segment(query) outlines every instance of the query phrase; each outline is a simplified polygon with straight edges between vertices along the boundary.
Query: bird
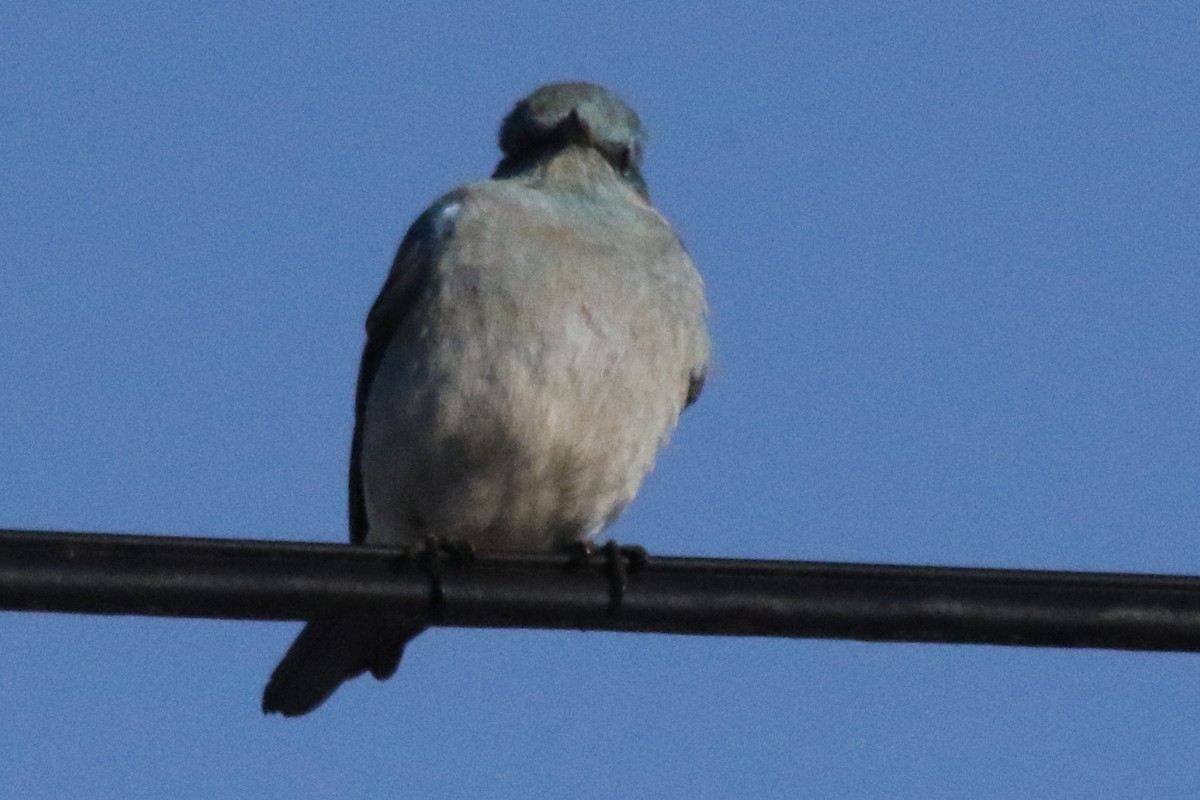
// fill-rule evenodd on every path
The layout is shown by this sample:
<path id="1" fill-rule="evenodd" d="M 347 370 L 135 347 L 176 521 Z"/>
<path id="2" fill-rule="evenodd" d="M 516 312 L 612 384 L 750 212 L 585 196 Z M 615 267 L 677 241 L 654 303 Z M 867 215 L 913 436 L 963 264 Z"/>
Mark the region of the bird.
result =
<path id="1" fill-rule="evenodd" d="M 517 103 L 501 122 L 498 139 L 502 157 L 490 178 L 447 192 L 420 215 L 403 238 L 381 292 L 369 312 L 358 380 L 349 470 L 349 530 L 351 543 L 412 548 L 431 536 L 494 551 L 551 552 L 585 544 L 612 522 L 634 497 L 685 408 L 697 400 L 709 369 L 708 311 L 701 277 L 672 226 L 652 205 L 641 173 L 645 136 L 639 116 L 615 92 L 592 82 L 545 84 Z M 267 682 L 262 711 L 298 717 L 321 705 L 343 682 L 366 672 L 383 681 L 395 673 L 406 645 L 423 627 L 395 616 L 347 614 L 309 621 Z"/>

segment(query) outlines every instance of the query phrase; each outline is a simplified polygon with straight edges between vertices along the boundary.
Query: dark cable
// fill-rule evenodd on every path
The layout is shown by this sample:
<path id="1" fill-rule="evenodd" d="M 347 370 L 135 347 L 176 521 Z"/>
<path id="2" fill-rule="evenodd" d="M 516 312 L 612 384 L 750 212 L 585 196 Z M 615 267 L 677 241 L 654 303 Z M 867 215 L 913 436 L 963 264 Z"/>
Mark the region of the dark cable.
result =
<path id="1" fill-rule="evenodd" d="M 616 610 L 610 608 L 611 589 L 602 558 L 581 566 L 568 555 L 482 553 L 467 561 L 449 560 L 439 568 L 440 597 L 437 620 L 430 619 L 431 580 L 421 563 L 401 551 L 350 545 L 0 530 L 0 610 L 300 621 L 344 610 L 388 610 L 424 624 L 457 627 L 557 628 L 715 635 L 770 636 L 1200 652 L 1200 577 L 659 557 L 629 572 L 627 588 Z"/>

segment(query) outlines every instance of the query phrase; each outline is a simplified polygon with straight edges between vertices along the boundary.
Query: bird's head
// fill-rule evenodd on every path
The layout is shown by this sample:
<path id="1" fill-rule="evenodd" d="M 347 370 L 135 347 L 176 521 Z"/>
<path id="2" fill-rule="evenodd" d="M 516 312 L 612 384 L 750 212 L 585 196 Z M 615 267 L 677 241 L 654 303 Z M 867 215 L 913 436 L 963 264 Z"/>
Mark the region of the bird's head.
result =
<path id="1" fill-rule="evenodd" d="M 647 193 L 640 172 L 643 151 L 644 135 L 638 115 L 615 94 L 600 85 L 581 82 L 569 82 L 545 85 L 519 102 L 502 122 L 499 134 L 499 145 L 505 157 L 496 173 L 502 174 L 520 165 L 570 146 L 588 147 L 597 152 L 643 196 Z"/>

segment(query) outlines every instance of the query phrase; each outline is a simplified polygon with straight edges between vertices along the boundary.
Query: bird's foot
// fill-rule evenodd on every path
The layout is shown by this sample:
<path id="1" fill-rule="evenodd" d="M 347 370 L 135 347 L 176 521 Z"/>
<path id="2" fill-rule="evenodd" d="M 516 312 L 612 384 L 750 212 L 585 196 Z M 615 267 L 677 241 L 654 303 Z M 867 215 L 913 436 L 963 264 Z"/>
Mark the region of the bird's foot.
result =
<path id="1" fill-rule="evenodd" d="M 620 545 L 612 539 L 598 548 L 592 541 L 583 540 L 568 545 L 568 568 L 573 569 L 589 566 L 597 555 L 604 557 L 604 572 L 609 584 L 609 613 L 614 614 L 618 612 L 628 585 L 629 576 L 640 571 L 648 562 L 647 550 L 639 545 Z"/>
<path id="2" fill-rule="evenodd" d="M 425 537 L 422 543 L 411 551 L 411 558 L 430 578 L 430 618 L 437 619 L 442 615 L 445 603 L 444 570 L 446 564 L 469 565 L 475 560 L 475 548 L 468 540 L 450 540 L 431 534 Z"/>

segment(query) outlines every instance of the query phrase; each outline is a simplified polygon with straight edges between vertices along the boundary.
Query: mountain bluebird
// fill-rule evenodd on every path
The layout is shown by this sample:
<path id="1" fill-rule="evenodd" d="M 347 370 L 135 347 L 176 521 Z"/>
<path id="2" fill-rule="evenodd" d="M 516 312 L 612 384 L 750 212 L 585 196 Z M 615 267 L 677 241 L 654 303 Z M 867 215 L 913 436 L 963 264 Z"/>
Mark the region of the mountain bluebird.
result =
<path id="1" fill-rule="evenodd" d="M 444 541 L 466 541 L 481 550 L 548 551 L 587 542 L 628 505 L 685 407 L 698 398 L 710 355 L 702 281 L 669 223 L 651 206 L 640 172 L 644 137 L 637 114 L 606 88 L 584 82 L 546 85 L 516 105 L 499 128 L 503 157 L 491 179 L 451 191 L 426 210 L 408 231 L 366 323 L 367 337 L 359 374 L 349 480 L 351 542 L 410 547 L 433 535 Z M 310 621 L 274 672 L 263 696 L 263 711 L 300 716 L 322 703 L 341 683 L 368 670 L 381 681 L 394 673 L 405 645 L 422 627 L 396 617 L 347 615 Z"/>

